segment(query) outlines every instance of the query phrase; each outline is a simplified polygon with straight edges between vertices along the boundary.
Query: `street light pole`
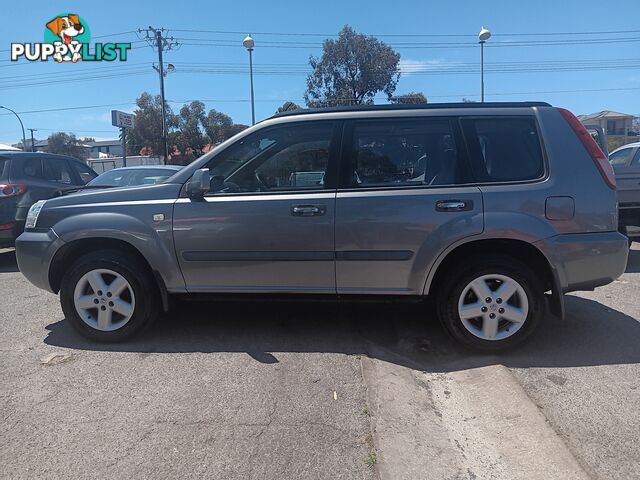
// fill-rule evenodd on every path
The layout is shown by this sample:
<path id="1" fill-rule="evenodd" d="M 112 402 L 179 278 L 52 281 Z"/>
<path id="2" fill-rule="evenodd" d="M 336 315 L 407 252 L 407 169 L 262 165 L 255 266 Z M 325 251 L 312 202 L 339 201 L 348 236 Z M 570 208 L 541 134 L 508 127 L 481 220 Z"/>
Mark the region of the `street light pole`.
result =
<path id="1" fill-rule="evenodd" d="M 0 106 L 0 109 L 4 109 L 9 111 L 15 115 L 19 122 L 21 126 L 22 132 L 23 144 L 22 142 L 23 147 L 23 151 L 26 151 L 26 138 L 24 126 L 22 121 L 18 114 L 13 110 L 5 106 Z"/>
<path id="2" fill-rule="evenodd" d="M 250 77 L 251 104 L 252 120 L 252 125 L 256 124 L 255 123 L 255 114 L 254 91 L 253 82 L 252 59 L 252 54 L 255 43 L 250 34 L 248 34 L 243 41 L 243 45 L 248 51 L 249 55 Z"/>
<path id="3" fill-rule="evenodd" d="M 484 45 L 486 41 L 491 37 L 491 32 L 483 26 L 480 31 L 478 36 L 480 45 L 481 63 L 481 102 L 484 102 Z"/>

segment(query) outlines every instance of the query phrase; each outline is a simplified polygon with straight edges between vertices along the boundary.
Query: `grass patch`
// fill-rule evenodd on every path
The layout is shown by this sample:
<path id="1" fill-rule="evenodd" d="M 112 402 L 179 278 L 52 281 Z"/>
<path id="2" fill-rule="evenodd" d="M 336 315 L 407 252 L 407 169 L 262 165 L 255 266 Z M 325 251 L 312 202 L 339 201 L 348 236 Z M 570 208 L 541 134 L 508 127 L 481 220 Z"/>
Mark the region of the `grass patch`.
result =
<path id="1" fill-rule="evenodd" d="M 377 455 L 375 451 L 376 450 L 372 450 L 368 455 L 366 459 L 366 464 L 371 467 L 373 467 L 377 462 Z"/>

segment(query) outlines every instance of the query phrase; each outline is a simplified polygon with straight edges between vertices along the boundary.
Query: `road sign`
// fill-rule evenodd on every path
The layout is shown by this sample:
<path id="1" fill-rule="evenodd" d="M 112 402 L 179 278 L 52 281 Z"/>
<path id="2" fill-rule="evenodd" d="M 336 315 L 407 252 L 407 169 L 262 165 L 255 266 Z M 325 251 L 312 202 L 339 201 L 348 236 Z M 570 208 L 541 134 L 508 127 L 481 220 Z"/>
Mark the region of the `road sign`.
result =
<path id="1" fill-rule="evenodd" d="M 134 119 L 135 115 L 120 111 L 113 110 L 111 111 L 112 117 L 112 125 L 121 128 L 132 128 L 134 125 Z"/>

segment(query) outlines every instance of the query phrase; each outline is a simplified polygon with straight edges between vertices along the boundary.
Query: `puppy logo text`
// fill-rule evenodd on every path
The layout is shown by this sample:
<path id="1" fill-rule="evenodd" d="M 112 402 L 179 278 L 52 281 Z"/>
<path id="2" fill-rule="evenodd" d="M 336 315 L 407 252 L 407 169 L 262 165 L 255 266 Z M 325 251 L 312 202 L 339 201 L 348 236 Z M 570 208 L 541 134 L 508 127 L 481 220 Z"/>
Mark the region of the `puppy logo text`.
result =
<path id="1" fill-rule="evenodd" d="M 57 62 L 69 62 L 76 63 L 80 61 L 126 61 L 128 52 L 131 48 L 131 43 L 98 43 L 90 44 L 91 35 L 88 25 L 84 19 L 77 14 L 65 13 L 57 16 L 46 22 L 43 43 L 11 43 L 11 61 L 17 61 L 22 58 L 31 61 L 48 61 L 51 57 Z"/>

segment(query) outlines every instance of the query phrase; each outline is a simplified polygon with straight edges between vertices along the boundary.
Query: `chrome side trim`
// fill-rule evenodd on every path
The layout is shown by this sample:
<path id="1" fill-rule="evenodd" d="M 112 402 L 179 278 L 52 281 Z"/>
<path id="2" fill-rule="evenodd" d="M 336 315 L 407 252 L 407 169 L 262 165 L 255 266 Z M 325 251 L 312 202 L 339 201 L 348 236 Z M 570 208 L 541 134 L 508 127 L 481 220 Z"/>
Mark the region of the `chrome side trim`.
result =
<path id="1" fill-rule="evenodd" d="M 302 191 L 300 192 L 281 194 L 271 194 L 267 193 L 261 194 L 253 194 L 247 195 L 243 194 L 212 196 L 205 196 L 204 200 L 209 203 L 224 202 L 248 201 L 265 200 L 263 201 L 274 200 L 276 201 L 287 200 L 297 201 L 301 198 L 326 199 L 333 199 L 337 196 L 335 191 L 329 192 L 306 192 Z M 189 203 L 194 201 L 187 198 L 179 198 L 176 203 Z"/>
<path id="2" fill-rule="evenodd" d="M 159 200 L 149 200 L 127 201 L 106 202 L 96 203 L 76 204 L 72 204 L 60 206 L 52 207 L 55 208 L 67 208 L 100 207 L 121 206 L 144 205 L 171 204 L 176 202 L 176 199 L 161 199 Z"/>

